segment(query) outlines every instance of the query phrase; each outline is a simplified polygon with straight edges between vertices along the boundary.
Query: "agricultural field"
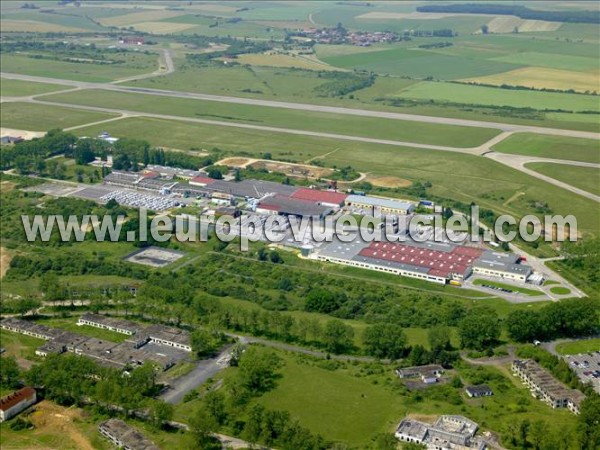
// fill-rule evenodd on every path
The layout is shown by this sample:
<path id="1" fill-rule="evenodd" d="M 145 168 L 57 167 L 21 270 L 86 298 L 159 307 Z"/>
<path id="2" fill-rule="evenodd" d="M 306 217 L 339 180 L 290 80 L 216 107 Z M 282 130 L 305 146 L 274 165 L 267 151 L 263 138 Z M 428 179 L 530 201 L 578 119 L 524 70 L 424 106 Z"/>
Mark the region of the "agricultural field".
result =
<path id="1" fill-rule="evenodd" d="M 148 54 L 140 52 L 119 53 L 114 59 L 122 62 L 111 64 L 100 64 L 60 60 L 46 59 L 41 64 L 39 59 L 30 57 L 24 54 L 3 53 L 0 57 L 0 62 L 3 71 L 35 76 L 93 82 L 109 82 L 133 76 L 152 72 L 157 69 L 157 55 L 153 53 Z"/>
<path id="2" fill-rule="evenodd" d="M 159 103 L 156 96 L 141 94 L 91 90 L 85 90 L 76 92 L 44 96 L 45 101 L 128 110 L 133 111 L 229 122 L 241 122 L 251 124 L 335 134 L 353 135 L 418 143 L 462 147 L 474 147 L 484 143 L 498 134 L 497 130 L 491 129 L 438 124 L 430 124 L 423 122 L 404 122 L 400 120 L 364 117 L 250 105 L 236 104 L 190 99 L 161 97 Z"/>
<path id="3" fill-rule="evenodd" d="M 12 102 L 2 104 L 1 118 L 3 126 L 9 128 L 25 129 L 31 131 L 47 131 L 54 128 L 63 128 L 91 123 L 112 118 L 118 116 L 114 114 L 78 110 L 57 106 L 50 106 L 27 103 Z"/>
<path id="4" fill-rule="evenodd" d="M 539 135 L 528 133 L 517 133 L 500 142 L 493 147 L 494 151 L 506 153 L 539 157 L 577 161 L 587 162 L 600 164 L 600 160 L 599 143 L 594 140 L 568 137 Z"/>
<path id="5" fill-rule="evenodd" d="M 530 90 L 517 90 L 461 84 L 425 81 L 410 86 L 393 95 L 401 98 L 422 100 L 434 98 L 439 102 L 462 103 L 496 106 L 505 106 L 517 108 L 531 108 L 543 110 L 548 109 L 574 111 L 587 111 L 600 112 L 600 103 L 597 96 L 589 95 L 534 91 Z"/>
<path id="6" fill-rule="evenodd" d="M 484 158 L 448 152 L 432 151 L 304 136 L 297 136 L 198 124 L 187 124 L 168 120 L 132 118 L 80 129 L 75 132 L 80 135 L 94 135 L 106 130 L 114 136 L 124 136 L 146 139 L 155 145 L 185 149 L 195 148 L 206 149 L 217 147 L 235 155 L 259 157 L 266 151 L 271 152 L 273 159 L 302 162 L 318 156 L 325 165 L 343 167 L 349 165 L 362 172 L 371 172 L 387 176 L 394 176 L 410 180 L 430 180 L 433 185 L 431 193 L 445 197 L 450 197 L 468 203 L 475 201 L 485 208 L 519 216 L 534 212 L 529 204 L 533 201 L 543 199 L 548 202 L 555 214 L 574 214 L 578 217 L 580 230 L 596 234 L 600 224 L 592 201 L 569 193 L 559 188 Z M 517 192 L 527 193 L 506 207 L 502 204 Z M 169 134 L 165 136 L 164 129 L 169 129 Z M 472 190 L 474 185 L 478 186 L 477 191 Z M 202 136 L 202 141 L 198 141 L 197 136 Z"/>
<path id="7" fill-rule="evenodd" d="M 499 74 L 476 78 L 465 79 L 461 81 L 500 86 L 504 85 L 519 86 L 523 86 L 536 89 L 573 90 L 582 93 L 593 93 L 598 91 L 598 82 L 599 72 L 593 70 L 586 72 L 579 72 L 539 67 L 527 67 Z"/>
<path id="8" fill-rule="evenodd" d="M 340 70 L 316 60 L 300 55 L 272 54 L 245 54 L 238 57 L 238 61 L 242 64 L 248 64 L 254 66 L 287 67 L 311 70 Z"/>
<path id="9" fill-rule="evenodd" d="M 571 166 L 562 164 L 544 163 L 527 163 L 526 167 L 548 176 L 597 195 L 600 195 L 600 168 Z"/>
<path id="10" fill-rule="evenodd" d="M 416 48 L 392 48 L 394 49 L 346 55 L 325 57 L 321 59 L 330 65 L 347 69 L 355 69 L 371 71 L 378 73 L 424 79 L 429 77 L 442 80 L 454 80 L 469 77 L 490 75 L 517 69 L 520 65 L 482 59 L 480 60 L 459 56 L 449 56 Z"/>

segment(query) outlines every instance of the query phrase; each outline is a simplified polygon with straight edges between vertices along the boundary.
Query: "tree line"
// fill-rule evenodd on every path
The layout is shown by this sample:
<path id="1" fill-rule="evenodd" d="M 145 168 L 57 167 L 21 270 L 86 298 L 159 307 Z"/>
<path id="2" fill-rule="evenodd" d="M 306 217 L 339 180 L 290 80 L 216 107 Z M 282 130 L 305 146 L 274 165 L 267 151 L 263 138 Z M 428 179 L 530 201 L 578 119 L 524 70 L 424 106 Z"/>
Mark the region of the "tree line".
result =
<path id="1" fill-rule="evenodd" d="M 525 6 L 512 4 L 493 4 L 470 3 L 466 4 L 444 4 L 417 6 L 417 12 L 432 13 L 482 14 L 495 15 L 512 15 L 523 19 L 553 21 L 560 22 L 583 23 L 592 23 L 596 24 L 600 23 L 600 11 L 594 10 L 568 10 L 560 11 L 531 9 Z"/>

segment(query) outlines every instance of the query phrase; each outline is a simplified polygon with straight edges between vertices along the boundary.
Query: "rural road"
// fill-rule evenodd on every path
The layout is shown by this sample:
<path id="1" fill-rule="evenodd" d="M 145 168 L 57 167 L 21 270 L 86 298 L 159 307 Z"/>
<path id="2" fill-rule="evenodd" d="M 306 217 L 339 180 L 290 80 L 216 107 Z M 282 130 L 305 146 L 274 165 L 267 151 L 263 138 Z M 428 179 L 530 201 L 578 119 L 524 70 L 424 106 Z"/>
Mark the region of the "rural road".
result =
<path id="1" fill-rule="evenodd" d="M 389 119 L 437 124 L 496 129 L 507 132 L 528 132 L 532 133 L 596 139 L 600 139 L 600 133 L 550 128 L 502 123 L 410 114 L 360 109 L 278 101 L 194 93 L 181 91 L 131 87 L 108 83 L 93 83 L 55 78 L 41 77 L 4 72 L 0 72 L 0 77 L 8 79 L 66 85 L 82 89 L 95 89 L 116 91 L 130 93 L 138 93 L 151 95 L 219 102 L 260 106 L 308 111 Z"/>
<path id="2" fill-rule="evenodd" d="M 532 157 L 494 152 L 487 152 L 484 156 L 506 165 L 510 167 L 542 180 L 564 189 L 568 191 L 582 196 L 600 203 L 600 196 L 591 193 L 563 182 L 528 168 L 525 165 L 529 163 L 538 162 L 569 165 L 574 166 L 595 168 L 600 170 L 600 164 L 573 161 L 569 161 L 547 158 Z"/>
<path id="3" fill-rule="evenodd" d="M 230 355 L 232 345 L 228 345 L 222 350 L 220 354 L 212 358 L 199 361 L 194 369 L 187 374 L 175 379 L 170 382 L 170 388 L 161 394 L 159 398 L 164 401 L 171 404 L 177 404 L 182 401 L 185 394 L 195 389 L 224 369 L 228 367 L 228 363 L 224 362 Z"/>

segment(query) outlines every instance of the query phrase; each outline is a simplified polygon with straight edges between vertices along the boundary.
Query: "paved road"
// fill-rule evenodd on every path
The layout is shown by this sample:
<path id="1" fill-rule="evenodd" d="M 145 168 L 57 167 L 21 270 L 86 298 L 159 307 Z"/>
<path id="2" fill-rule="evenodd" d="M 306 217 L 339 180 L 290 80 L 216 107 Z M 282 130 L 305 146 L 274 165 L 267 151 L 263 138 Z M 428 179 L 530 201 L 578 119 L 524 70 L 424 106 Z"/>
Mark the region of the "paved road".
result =
<path id="1" fill-rule="evenodd" d="M 121 83 L 150 78 L 158 76 L 162 76 L 171 74 L 175 72 L 175 66 L 173 62 L 172 55 L 172 50 L 168 49 L 163 49 L 159 58 L 159 67 L 156 71 L 146 74 L 136 75 L 111 82 L 112 85 L 116 84 Z"/>
<path id="2" fill-rule="evenodd" d="M 528 168 L 525 165 L 529 163 L 540 162 L 569 165 L 573 166 L 590 167 L 600 169 L 600 165 L 598 164 L 574 161 L 568 161 L 556 159 L 533 157 L 493 152 L 488 152 L 485 156 L 510 167 L 569 191 L 600 203 L 600 196 L 591 193 L 563 182 Z"/>
<path id="3" fill-rule="evenodd" d="M 108 83 L 94 83 L 10 73 L 0 72 L 2 78 L 36 82 L 41 82 L 66 85 L 83 89 L 100 89 L 133 93 L 140 93 L 152 95 L 220 102 L 261 106 L 319 112 L 380 118 L 408 121 L 482 128 L 493 128 L 508 132 L 529 132 L 541 134 L 557 135 L 595 139 L 600 139 L 600 133 L 521 125 L 441 117 L 350 108 L 267 100 L 194 93 L 179 91 L 132 87 Z"/>
<path id="4" fill-rule="evenodd" d="M 170 382 L 171 387 L 161 394 L 159 398 L 164 401 L 171 404 L 176 404 L 182 401 L 185 394 L 200 386 L 219 372 L 227 367 L 228 363 L 222 362 L 228 358 L 231 352 L 231 345 L 227 345 L 220 354 L 212 358 L 199 361 L 194 369 L 190 372 Z"/>

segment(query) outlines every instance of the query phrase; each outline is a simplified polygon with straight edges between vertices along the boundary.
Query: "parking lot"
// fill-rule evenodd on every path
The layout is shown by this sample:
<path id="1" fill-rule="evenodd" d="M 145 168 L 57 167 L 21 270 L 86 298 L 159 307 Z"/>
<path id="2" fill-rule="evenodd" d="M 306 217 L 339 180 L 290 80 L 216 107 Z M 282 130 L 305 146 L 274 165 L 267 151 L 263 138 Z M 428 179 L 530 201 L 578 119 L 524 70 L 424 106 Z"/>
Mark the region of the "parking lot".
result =
<path id="1" fill-rule="evenodd" d="M 163 267 L 172 263 L 184 256 L 184 252 L 156 247 L 148 247 L 134 252 L 126 256 L 123 260 L 153 267 Z"/>
<path id="2" fill-rule="evenodd" d="M 600 394 L 600 351 L 585 353 L 574 355 L 566 355 L 563 357 L 569 364 L 570 368 L 576 372 L 580 380 L 584 383 L 591 383 L 593 386 L 595 391 Z"/>

